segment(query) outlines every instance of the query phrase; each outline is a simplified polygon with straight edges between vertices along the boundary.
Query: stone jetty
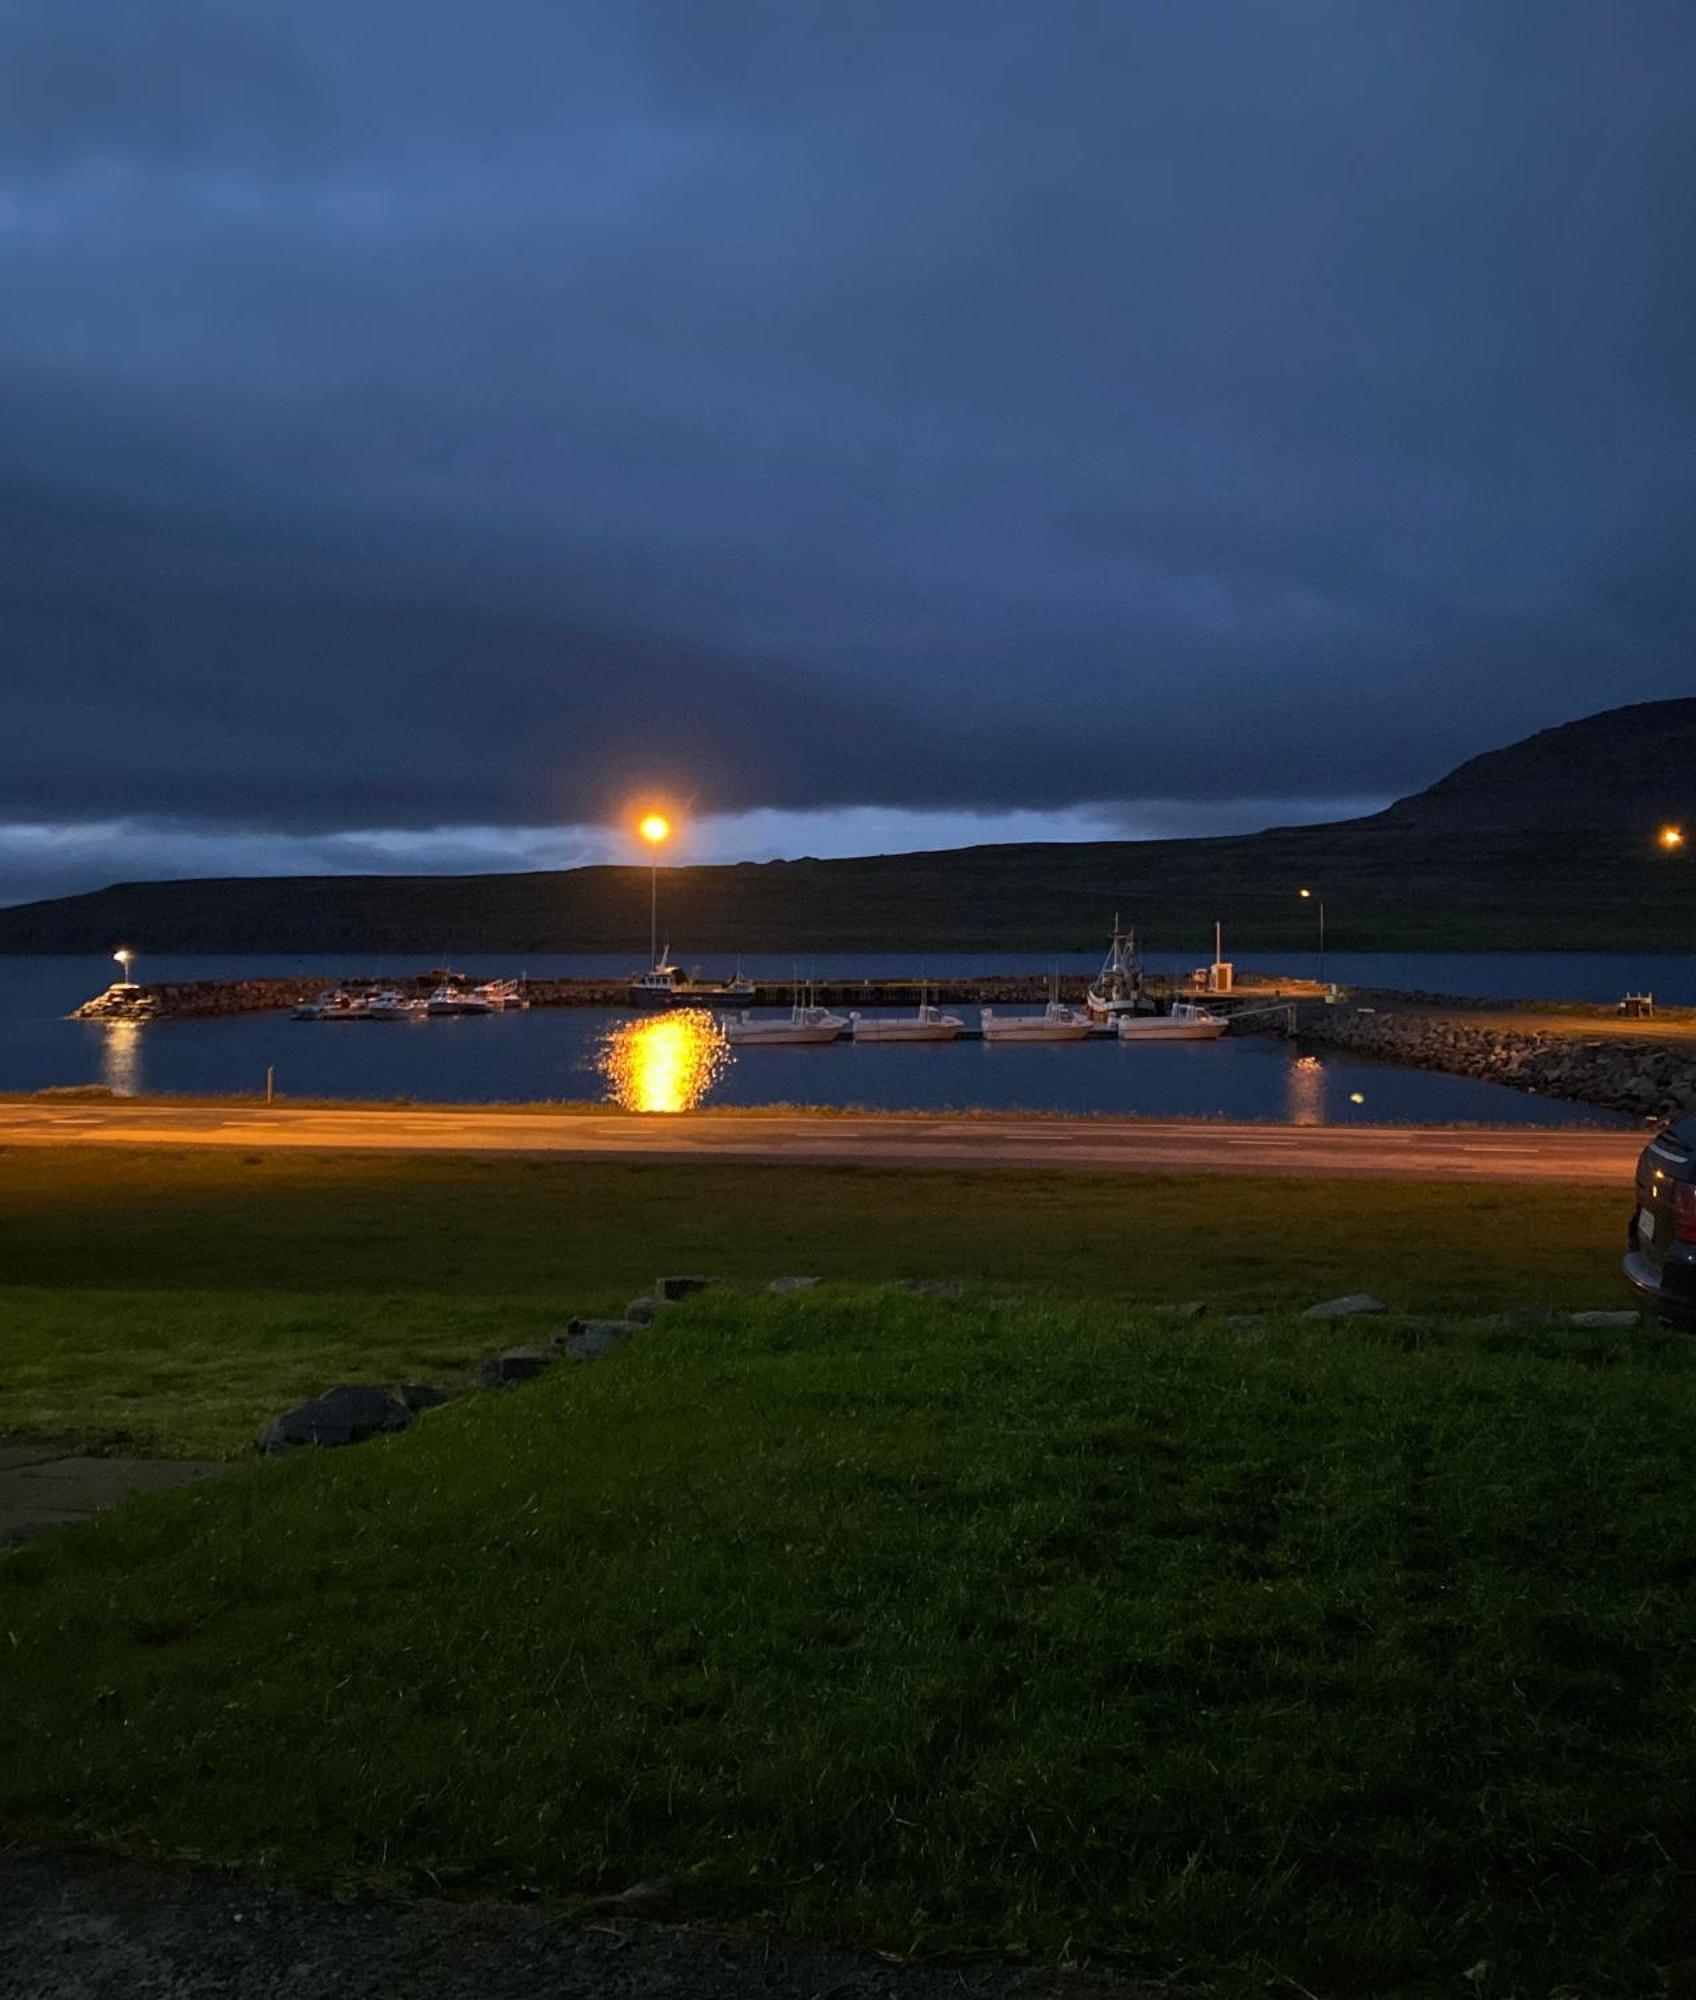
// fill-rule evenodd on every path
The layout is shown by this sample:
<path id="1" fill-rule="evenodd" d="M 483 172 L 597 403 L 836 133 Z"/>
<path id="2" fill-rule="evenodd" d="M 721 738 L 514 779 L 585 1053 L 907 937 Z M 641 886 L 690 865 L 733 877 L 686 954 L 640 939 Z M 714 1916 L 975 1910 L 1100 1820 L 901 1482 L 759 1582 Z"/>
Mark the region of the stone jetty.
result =
<path id="1" fill-rule="evenodd" d="M 1303 1046 L 1340 1049 L 1398 1065 L 1455 1073 L 1652 1119 L 1673 1119 L 1696 1108 L 1696 1021 L 1679 1016 L 1662 1023 L 1612 1023 L 1602 1009 L 1552 1011 L 1544 1024 L 1533 1010 L 1420 996 L 1356 994 L 1347 1005 L 1302 1007 L 1297 1032 Z"/>

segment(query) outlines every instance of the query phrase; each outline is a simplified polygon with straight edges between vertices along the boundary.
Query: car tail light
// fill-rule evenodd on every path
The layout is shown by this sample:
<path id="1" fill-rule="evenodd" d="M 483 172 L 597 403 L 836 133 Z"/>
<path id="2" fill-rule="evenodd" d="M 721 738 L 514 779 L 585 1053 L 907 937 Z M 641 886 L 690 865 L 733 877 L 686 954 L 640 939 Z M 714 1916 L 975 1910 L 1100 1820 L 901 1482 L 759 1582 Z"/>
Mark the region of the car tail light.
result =
<path id="1" fill-rule="evenodd" d="M 1674 1197 L 1673 1232 L 1674 1240 L 1683 1243 L 1696 1243 L 1696 1183 L 1680 1181 L 1674 1184 Z"/>

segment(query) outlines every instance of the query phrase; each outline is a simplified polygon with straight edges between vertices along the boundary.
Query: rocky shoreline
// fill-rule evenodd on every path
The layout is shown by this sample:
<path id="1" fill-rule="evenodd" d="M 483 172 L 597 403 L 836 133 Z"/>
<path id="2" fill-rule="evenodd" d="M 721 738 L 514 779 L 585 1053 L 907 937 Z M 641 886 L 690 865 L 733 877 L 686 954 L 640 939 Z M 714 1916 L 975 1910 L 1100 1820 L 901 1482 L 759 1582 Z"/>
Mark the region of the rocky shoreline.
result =
<path id="1" fill-rule="evenodd" d="M 1671 1119 L 1696 1108 L 1696 1040 L 1657 1039 L 1650 1035 L 1588 1037 L 1567 1033 L 1539 1033 L 1491 1021 L 1482 1007 L 1467 1009 L 1475 1018 L 1459 1019 L 1407 1005 L 1371 1005 L 1363 994 L 1350 1005 L 1302 1009 L 1297 1032 L 1299 1042 L 1316 1050 L 1335 1048 L 1402 1066 L 1449 1072 L 1650 1119 Z M 1465 1008 L 1467 1003 L 1443 1001 L 1443 1007 Z"/>

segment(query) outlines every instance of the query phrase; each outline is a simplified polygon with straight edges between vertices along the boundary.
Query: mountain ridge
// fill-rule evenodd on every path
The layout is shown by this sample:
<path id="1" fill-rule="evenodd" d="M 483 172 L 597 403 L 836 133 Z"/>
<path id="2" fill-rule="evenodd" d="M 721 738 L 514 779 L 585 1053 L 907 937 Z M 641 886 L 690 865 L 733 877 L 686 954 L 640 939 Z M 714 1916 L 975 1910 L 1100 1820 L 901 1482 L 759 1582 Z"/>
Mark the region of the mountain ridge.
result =
<path id="1" fill-rule="evenodd" d="M 1301 887 L 1324 899 L 1334 949 L 1497 948 L 1696 949 L 1696 853 L 1662 854 L 1653 835 L 1666 820 L 1688 824 L 1696 848 L 1696 697 L 1623 706 L 1553 727 L 1466 760 L 1430 786 L 1362 819 L 1179 840 L 1008 844 L 847 859 L 750 862 L 665 869 L 662 902 L 678 954 L 742 951 L 1078 950 L 1097 945 L 1116 911 L 1140 926 L 1151 948 L 1203 950 L 1220 919 L 1233 949 L 1309 949 L 1317 913 Z M 129 883 L 0 909 L 0 953 L 94 951 L 126 942 L 145 952 L 629 952 L 634 963 L 647 952 L 647 868 L 600 864 L 572 870 L 463 875 L 232 877 Z"/>

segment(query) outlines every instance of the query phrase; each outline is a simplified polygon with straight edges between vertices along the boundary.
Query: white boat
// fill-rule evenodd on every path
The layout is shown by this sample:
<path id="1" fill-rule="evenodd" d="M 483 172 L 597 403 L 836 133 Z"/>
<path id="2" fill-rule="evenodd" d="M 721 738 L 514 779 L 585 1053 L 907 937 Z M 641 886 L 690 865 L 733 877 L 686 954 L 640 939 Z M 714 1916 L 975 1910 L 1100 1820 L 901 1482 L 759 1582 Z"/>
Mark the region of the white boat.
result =
<path id="1" fill-rule="evenodd" d="M 362 1018 L 356 998 L 337 987 L 324 993 L 315 1000 L 302 1002 L 294 1008 L 292 1018 L 305 1021 L 331 1021 L 354 1020 Z"/>
<path id="2" fill-rule="evenodd" d="M 723 1022 L 723 1034 L 729 1043 L 738 1046 L 823 1044 L 837 1041 L 850 1026 L 849 1018 L 834 1014 L 824 1007 L 797 1003 L 788 1017 L 757 1017 L 746 1010 Z"/>
<path id="3" fill-rule="evenodd" d="M 1086 995 L 1086 1008 L 1092 1020 L 1103 1023 L 1119 1020 L 1129 1016 L 1152 1014 L 1154 1003 L 1144 990 L 1144 971 L 1134 928 L 1122 931 L 1115 916 L 1109 952 Z"/>
<path id="4" fill-rule="evenodd" d="M 492 1011 L 512 1011 L 528 1009 L 529 1002 L 518 980 L 510 978 L 485 982 L 472 989 L 473 997 L 482 1002 Z"/>
<path id="5" fill-rule="evenodd" d="M 409 1020 L 422 1018 L 425 1012 L 425 1003 L 394 988 L 385 988 L 360 997 L 354 1003 L 357 1018 L 376 1021 Z"/>
<path id="6" fill-rule="evenodd" d="M 851 1037 L 856 1042 L 951 1042 L 963 1031 L 965 1024 L 962 1018 L 944 1013 L 938 1006 L 921 1001 L 915 1016 L 870 1017 L 857 1012 L 850 1013 Z"/>
<path id="7" fill-rule="evenodd" d="M 1229 1019 L 1195 1003 L 1174 1002 L 1169 1014 L 1144 1016 L 1126 1014 L 1120 1017 L 1117 1030 L 1118 1040 L 1125 1041 L 1215 1040 L 1223 1036 L 1229 1028 Z"/>
<path id="8" fill-rule="evenodd" d="M 997 1014 L 989 1007 L 982 1008 L 980 1018 L 983 1037 L 986 1041 L 1023 1042 L 1027 1041 L 1064 1042 L 1085 1040 L 1092 1034 L 1093 1025 L 1088 1014 L 1056 1000 L 1051 1000 L 1041 1014 Z"/>
<path id="9" fill-rule="evenodd" d="M 424 1011 L 431 1016 L 482 1015 L 494 1011 L 493 1003 L 475 990 L 444 981 L 428 997 L 424 1004 Z"/>

